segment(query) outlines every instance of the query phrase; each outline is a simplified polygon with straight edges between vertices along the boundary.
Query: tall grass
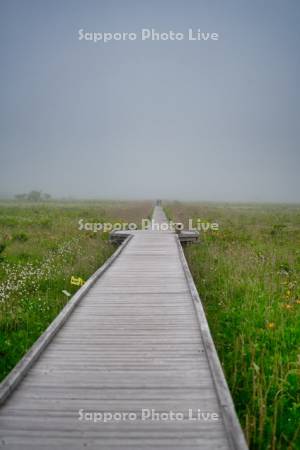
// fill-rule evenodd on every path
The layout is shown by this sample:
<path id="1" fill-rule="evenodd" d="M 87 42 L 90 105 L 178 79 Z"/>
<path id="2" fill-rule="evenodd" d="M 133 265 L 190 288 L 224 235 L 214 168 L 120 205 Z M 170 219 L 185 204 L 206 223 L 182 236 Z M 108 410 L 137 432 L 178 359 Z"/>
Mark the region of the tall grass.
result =
<path id="1" fill-rule="evenodd" d="M 219 222 L 220 232 L 202 233 L 201 244 L 188 246 L 185 253 L 204 306 L 212 333 L 247 441 L 252 449 L 271 450 L 300 449 L 300 246 L 300 210 L 299 206 L 183 204 L 177 203 L 168 205 L 168 214 L 178 221 L 186 222 L 187 218 L 200 218 L 204 221 Z"/>

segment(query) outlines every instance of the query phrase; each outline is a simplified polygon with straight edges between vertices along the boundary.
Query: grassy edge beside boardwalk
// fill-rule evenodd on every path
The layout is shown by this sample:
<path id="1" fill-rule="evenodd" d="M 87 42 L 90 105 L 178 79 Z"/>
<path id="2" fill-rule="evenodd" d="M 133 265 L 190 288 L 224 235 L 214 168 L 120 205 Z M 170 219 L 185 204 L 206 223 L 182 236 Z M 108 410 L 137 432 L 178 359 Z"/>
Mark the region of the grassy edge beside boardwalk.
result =
<path id="1" fill-rule="evenodd" d="M 108 241 L 108 233 L 79 230 L 78 222 L 81 218 L 87 223 L 112 222 L 134 222 L 139 223 L 141 219 L 147 217 L 152 207 L 151 202 L 57 202 L 37 203 L 6 201 L 0 203 L 0 381 L 4 378 L 58 314 L 69 299 L 66 293 L 73 294 L 80 287 L 71 283 L 71 278 L 86 280 L 102 265 L 115 249 Z"/>
<path id="2" fill-rule="evenodd" d="M 201 233 L 201 244 L 188 246 L 185 250 L 187 259 L 205 309 L 211 330 L 242 425 L 251 449 L 267 450 L 300 449 L 300 289 L 300 207 L 290 205 L 238 205 L 184 204 L 177 202 L 167 205 L 168 216 L 176 221 L 185 222 L 190 218 L 219 223 L 220 232 Z"/>

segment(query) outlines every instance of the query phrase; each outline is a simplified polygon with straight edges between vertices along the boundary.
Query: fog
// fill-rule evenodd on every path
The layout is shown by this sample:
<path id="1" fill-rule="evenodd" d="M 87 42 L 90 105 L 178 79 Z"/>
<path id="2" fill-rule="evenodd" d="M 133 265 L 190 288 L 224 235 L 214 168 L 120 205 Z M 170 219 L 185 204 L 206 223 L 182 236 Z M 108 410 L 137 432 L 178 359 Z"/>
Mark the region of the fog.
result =
<path id="1" fill-rule="evenodd" d="M 166 198 L 183 200 L 300 202 L 299 104 L 299 36 L 300 3 L 296 0 L 232 1 L 115 0 L 111 1 L 2 0 L 0 6 L 1 97 L 0 108 L 0 196 L 7 196 L 38 189 L 57 197 L 100 198 Z M 79 38 L 79 31 L 102 33 L 137 33 L 134 40 L 91 41 Z M 161 33 L 171 31 L 184 34 L 183 40 L 141 40 L 141 29 L 153 29 Z M 217 40 L 188 40 L 188 30 L 219 34 Z"/>

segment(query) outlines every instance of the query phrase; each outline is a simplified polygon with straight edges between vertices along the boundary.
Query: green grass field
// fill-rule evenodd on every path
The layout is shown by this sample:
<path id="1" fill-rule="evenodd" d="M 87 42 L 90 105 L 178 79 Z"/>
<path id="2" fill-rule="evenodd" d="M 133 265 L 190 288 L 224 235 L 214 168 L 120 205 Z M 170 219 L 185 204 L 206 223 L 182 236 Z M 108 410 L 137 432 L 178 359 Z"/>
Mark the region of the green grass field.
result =
<path id="1" fill-rule="evenodd" d="M 62 291 L 73 294 L 79 287 L 70 283 L 72 276 L 86 280 L 112 253 L 116 248 L 108 242 L 108 233 L 79 230 L 79 219 L 89 223 L 110 222 L 137 222 L 151 214 L 152 204 L 145 202 L 77 202 L 17 203 L 12 201 L 0 203 L 0 381 L 10 371 L 61 310 L 69 298 Z"/>
<path id="2" fill-rule="evenodd" d="M 204 306 L 216 346 L 242 425 L 251 448 L 263 450 L 300 449 L 300 222 L 300 207 L 283 205 L 239 205 L 183 204 L 174 201 L 166 209 L 169 217 L 180 222 L 186 222 L 187 218 L 199 218 L 203 221 L 218 222 L 221 230 L 202 233 L 201 244 L 187 246 L 185 253 Z"/>
<path id="3" fill-rule="evenodd" d="M 300 206 L 284 205 L 242 205 L 192 204 L 175 202 L 167 204 L 166 211 L 170 219 L 187 223 L 188 218 L 220 223 L 220 231 L 202 232 L 201 243 L 186 247 L 185 252 L 206 311 L 211 330 L 242 425 L 251 448 L 262 450 L 300 449 L 300 246 Z M 151 202 L 75 202 L 17 203 L 12 201 L 0 203 L 0 375 L 1 379 L 9 372 L 59 312 L 69 299 L 62 291 L 72 294 L 79 288 L 70 283 L 72 275 L 86 280 L 116 249 L 108 242 L 108 234 L 78 230 L 79 219 L 89 222 L 138 222 L 151 214 L 152 206 Z"/>

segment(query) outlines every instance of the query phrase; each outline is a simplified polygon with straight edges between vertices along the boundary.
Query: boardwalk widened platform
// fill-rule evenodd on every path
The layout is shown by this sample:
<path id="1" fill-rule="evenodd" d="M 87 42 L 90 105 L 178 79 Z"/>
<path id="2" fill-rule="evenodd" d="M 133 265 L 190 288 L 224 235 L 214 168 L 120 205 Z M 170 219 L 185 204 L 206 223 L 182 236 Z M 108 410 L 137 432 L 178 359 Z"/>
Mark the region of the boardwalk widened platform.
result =
<path id="1" fill-rule="evenodd" d="M 150 449 L 187 449 L 192 450 L 243 449 L 247 448 L 209 331 L 204 312 L 183 254 L 178 237 L 174 232 L 136 231 L 119 248 L 116 255 L 85 284 L 28 354 L 2 384 L 0 399 L 3 403 L 0 413 L 0 447 L 7 449 L 73 449 Z M 141 412 L 148 414 L 151 409 L 156 413 L 184 413 L 184 420 L 155 420 L 155 416 L 142 420 Z M 99 417 L 103 413 L 136 413 L 136 420 L 111 420 L 105 423 Z M 207 415 L 193 421 L 187 417 L 190 409 L 195 419 L 199 410 L 215 415 L 206 420 Z M 167 221 L 160 207 L 154 209 L 154 221 Z M 90 412 L 97 412 L 98 421 L 84 420 L 93 417 Z"/>

